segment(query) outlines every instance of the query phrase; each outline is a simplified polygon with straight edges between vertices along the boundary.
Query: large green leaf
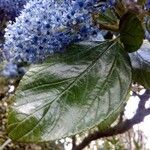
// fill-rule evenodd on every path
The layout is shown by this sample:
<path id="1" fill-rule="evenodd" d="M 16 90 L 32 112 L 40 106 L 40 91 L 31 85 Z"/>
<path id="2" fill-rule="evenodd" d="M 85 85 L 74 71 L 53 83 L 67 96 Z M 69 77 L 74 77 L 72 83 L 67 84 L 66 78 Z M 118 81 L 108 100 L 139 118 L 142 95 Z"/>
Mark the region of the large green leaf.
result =
<path id="1" fill-rule="evenodd" d="M 144 30 L 141 22 L 135 13 L 131 12 L 127 12 L 127 13 L 123 15 L 120 21 L 119 27 L 120 31 L 120 38 L 122 42 L 124 45 L 126 51 L 131 52 L 137 51 L 141 46 L 143 42 L 144 36 Z"/>
<path id="2" fill-rule="evenodd" d="M 30 142 L 29 141 L 36 142 L 60 139 L 60 138 L 78 133 L 86 129 L 89 129 L 104 122 L 107 118 L 111 120 L 111 116 L 115 114 L 119 110 L 127 96 L 131 81 L 131 71 L 128 56 L 124 52 L 122 46 L 117 42 L 106 42 L 102 43 L 80 43 L 80 45 L 74 45 L 69 48 L 65 54 L 58 55 L 51 58 L 46 62 L 42 64 L 32 66 L 23 78 L 14 97 L 15 101 L 14 105 L 9 109 L 8 124 L 8 129 L 9 137 L 14 140 Z"/>
<path id="3" fill-rule="evenodd" d="M 136 82 L 142 85 L 146 88 L 150 88 L 150 43 L 148 41 L 144 41 L 144 42 L 141 48 L 136 52 L 130 54 L 131 61 L 133 69 L 132 74 L 133 74 L 133 78 L 134 82 Z"/>

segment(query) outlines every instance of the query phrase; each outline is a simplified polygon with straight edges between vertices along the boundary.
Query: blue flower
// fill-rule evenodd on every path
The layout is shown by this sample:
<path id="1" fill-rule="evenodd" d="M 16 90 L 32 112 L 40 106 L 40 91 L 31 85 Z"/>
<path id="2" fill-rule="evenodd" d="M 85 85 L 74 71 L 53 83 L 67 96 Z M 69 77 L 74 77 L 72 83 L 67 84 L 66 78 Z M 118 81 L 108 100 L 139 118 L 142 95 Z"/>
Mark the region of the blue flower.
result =
<path id="1" fill-rule="evenodd" d="M 4 49 L 3 54 L 7 61 L 15 65 L 24 62 L 29 63 L 27 64 L 42 62 L 45 58 L 54 53 L 59 52 L 63 52 L 65 49 L 65 47 L 72 43 L 88 39 L 92 35 L 96 35 L 96 33 L 100 31 L 93 25 L 92 14 L 93 10 L 94 11 L 98 9 L 94 7 L 97 5 L 97 0 L 66 0 L 62 1 L 50 0 L 30 0 L 25 6 L 20 16 L 16 19 L 15 23 L 8 25 L 6 29 Z M 4 72 L 8 77 L 11 73 Z"/>
<path id="2" fill-rule="evenodd" d="M 5 67 L 0 73 L 0 75 L 5 77 L 8 78 L 18 78 L 22 77 L 25 73 L 25 72 L 24 68 L 21 67 L 15 64 L 9 63 L 5 66 Z"/>
<path id="3" fill-rule="evenodd" d="M 108 8 L 112 8 L 116 3 L 116 0 L 106 0 L 101 2 L 100 1 L 98 9 L 102 12 L 105 12 Z"/>
<path id="4" fill-rule="evenodd" d="M 0 12 L 3 12 L 3 16 L 0 17 L 0 18 L 7 17 L 8 20 L 14 20 L 16 16 L 17 17 L 18 16 L 20 12 L 23 8 L 23 7 L 26 3 L 26 2 L 30 0 L 0 0 Z"/>
<path id="5" fill-rule="evenodd" d="M 91 11 L 92 9 L 92 5 L 89 5 L 90 0 L 66 0 L 62 2 L 53 0 L 33 0 L 28 2 L 21 14 L 16 20 L 15 24 L 9 24 L 6 29 L 4 49 L 4 55 L 7 60 L 16 63 L 25 62 L 29 63 L 34 63 L 42 61 L 48 56 L 54 53 L 63 51 L 65 47 L 71 43 L 87 39 L 90 35 L 95 34 L 95 30 L 97 30 L 97 28 L 93 26 Z M 92 2 L 95 3 L 95 1 Z"/>
<path id="6" fill-rule="evenodd" d="M 150 7 L 150 0 L 147 0 L 146 5 L 146 9 L 148 9 L 149 11 Z"/>
<path id="7" fill-rule="evenodd" d="M 15 18 L 19 15 L 21 10 L 22 10 L 24 5 L 25 5 L 27 1 L 30 1 L 28 0 L 0 0 L 0 36 L 1 40 L 0 43 L 3 39 L 4 42 L 4 32 L 5 34 L 4 30 L 6 26 L 7 21 L 15 21 Z"/>

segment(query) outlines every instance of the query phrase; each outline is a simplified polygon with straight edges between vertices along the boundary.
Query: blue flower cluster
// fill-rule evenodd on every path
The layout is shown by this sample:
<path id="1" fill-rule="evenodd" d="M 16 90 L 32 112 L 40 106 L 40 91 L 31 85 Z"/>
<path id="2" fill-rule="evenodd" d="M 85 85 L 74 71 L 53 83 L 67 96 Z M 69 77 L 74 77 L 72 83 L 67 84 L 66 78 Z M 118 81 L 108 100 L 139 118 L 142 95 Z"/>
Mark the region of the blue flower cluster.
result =
<path id="1" fill-rule="evenodd" d="M 1 75 L 6 77 L 9 78 L 17 78 L 15 77 L 19 78 L 22 77 L 25 73 L 25 69 L 24 68 L 19 66 L 16 64 L 9 63 L 5 66 L 5 70 L 4 68 L 0 74 L 1 74 Z"/>
<path id="2" fill-rule="evenodd" d="M 3 40 L 4 42 L 4 34 L 5 34 L 4 30 L 7 23 L 7 21 L 15 21 L 15 19 L 20 13 L 20 12 L 23 8 L 27 1 L 30 1 L 28 0 L 0 0 L 0 36 L 1 40 L 0 38 L 0 44 Z"/>
<path id="3" fill-rule="evenodd" d="M 101 8 L 100 6 L 100 11 L 103 12 L 107 11 L 105 10 L 114 6 L 116 2 L 116 0 L 105 0 L 104 2 L 100 2 Z"/>
<path id="4" fill-rule="evenodd" d="M 3 15 L 5 15 L 5 17 L 7 17 L 8 20 L 14 20 L 16 16 L 17 17 L 18 16 L 20 12 L 23 8 L 23 7 L 26 3 L 26 2 L 30 0 L 0 0 L 0 12 L 3 12 Z M 4 17 L 4 16 L 1 16 L 0 18 Z"/>
<path id="5" fill-rule="evenodd" d="M 3 55 L 10 64 L 18 64 L 24 62 L 28 63 L 28 64 L 40 62 L 50 55 L 56 52 L 63 52 L 65 47 L 69 45 L 70 43 L 88 39 L 90 35 L 96 35 L 98 29 L 93 25 L 92 16 L 92 12 L 97 9 L 97 0 L 65 0 L 61 1 L 51 0 L 30 0 L 25 6 L 19 17 L 17 17 L 15 23 L 7 25 L 5 36 L 4 53 Z M 3 74 L 7 76 L 11 76 L 11 72 L 8 68 L 7 65 L 5 70 L 4 68 Z M 8 67 L 12 68 L 13 75 L 15 71 L 17 72 L 18 67 L 14 66 Z M 109 1 L 109 7 L 115 3 L 113 1 Z M 105 6 L 108 7 L 108 1 Z"/>
<path id="6" fill-rule="evenodd" d="M 63 50 L 66 46 L 72 42 L 74 42 L 88 38 L 89 35 L 96 33 L 92 21 L 92 17 L 90 13 L 92 4 L 96 1 L 86 0 L 68 0 L 62 2 L 53 0 L 32 0 L 27 4 L 21 14 L 16 20 L 15 24 L 9 24 L 7 27 L 5 37 L 4 54 L 7 60 L 11 61 L 15 63 L 23 62 L 34 63 L 39 62 L 43 60 L 52 53 Z"/>
<path id="7" fill-rule="evenodd" d="M 149 11 L 150 7 L 150 0 L 147 0 L 146 5 L 146 9 L 148 9 Z"/>

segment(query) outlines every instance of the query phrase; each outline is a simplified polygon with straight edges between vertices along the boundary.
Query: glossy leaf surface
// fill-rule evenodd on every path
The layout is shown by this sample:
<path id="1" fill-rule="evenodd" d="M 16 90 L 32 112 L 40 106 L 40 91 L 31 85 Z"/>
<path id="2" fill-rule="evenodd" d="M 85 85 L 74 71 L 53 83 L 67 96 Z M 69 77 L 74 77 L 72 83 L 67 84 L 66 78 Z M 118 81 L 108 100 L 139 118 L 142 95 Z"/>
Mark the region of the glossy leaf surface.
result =
<path id="1" fill-rule="evenodd" d="M 106 42 L 102 43 L 80 43 L 80 45 L 74 45 L 68 48 L 67 52 L 64 54 L 60 54 L 51 58 L 46 62 L 42 64 L 32 66 L 23 78 L 18 88 L 14 97 L 15 103 L 9 110 L 8 123 L 8 132 L 11 139 L 19 141 L 33 142 L 37 142 L 61 139 L 62 137 L 69 136 L 87 129 L 89 129 L 104 122 L 112 117 L 120 108 L 125 100 L 126 99 L 131 82 L 131 72 L 130 65 L 121 45 L 117 42 Z"/>

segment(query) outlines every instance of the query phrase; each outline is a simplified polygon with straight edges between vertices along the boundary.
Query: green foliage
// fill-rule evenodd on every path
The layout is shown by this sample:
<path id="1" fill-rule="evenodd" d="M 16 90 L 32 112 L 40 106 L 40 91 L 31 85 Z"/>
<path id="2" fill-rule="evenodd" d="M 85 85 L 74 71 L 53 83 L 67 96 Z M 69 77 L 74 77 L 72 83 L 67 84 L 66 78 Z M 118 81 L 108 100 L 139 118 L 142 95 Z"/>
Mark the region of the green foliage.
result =
<path id="1" fill-rule="evenodd" d="M 136 11 L 131 10 L 134 8 L 132 3 L 132 9 L 127 12 L 127 6 L 123 6 L 122 1 L 117 1 L 116 9 L 112 9 L 108 8 L 104 13 L 93 13 L 93 22 L 100 28 L 104 29 L 107 36 L 107 30 L 117 39 L 103 42 L 83 42 L 70 45 L 63 54 L 55 54 L 43 63 L 29 66 L 30 68 L 21 80 L 13 98 L 14 104 L 10 108 L 8 114 L 8 134 L 11 139 L 15 141 L 28 142 L 41 142 L 59 139 L 79 133 L 98 126 L 100 131 L 108 129 L 119 115 L 128 97 L 132 82 L 136 82 L 142 85 L 146 88 L 150 88 L 150 44 L 145 42 L 141 48 L 144 37 L 144 29 L 148 31 L 150 30 L 150 22 L 147 16 L 147 21 L 142 23 L 144 19 L 137 9 Z M 111 149 L 112 147 L 116 149 L 123 149 L 118 139 L 109 140 L 104 144 L 107 149 Z M 0 80 L 0 92 L 6 93 L 8 89 L 9 80 L 8 82 L 3 76 Z M 142 7 L 138 5 L 139 4 L 143 6 L 145 4 L 145 0 L 138 0 L 137 6 Z M 0 26 L 2 29 L 5 24 Z M 3 64 L 0 68 L 2 71 Z M 6 91 L 3 87 L 7 87 Z M 75 27 L 78 31 L 78 27 L 74 26 Z M 128 57 L 128 52 L 130 53 Z"/>
<path id="2" fill-rule="evenodd" d="M 105 139 L 103 146 L 103 150 L 124 150 L 125 148 L 123 144 L 124 143 L 121 143 L 120 139 L 119 139 L 116 137 L 111 137 L 113 138 L 109 138 Z"/>
<path id="3" fill-rule="evenodd" d="M 116 15 L 115 11 L 112 9 L 107 9 L 104 13 L 100 13 L 95 15 L 93 15 L 93 19 L 96 24 L 99 24 L 97 25 L 101 27 L 99 28 L 104 28 L 107 32 L 107 30 L 114 31 L 118 31 L 119 27 L 118 28 L 119 24 L 119 20 L 117 16 Z"/>
<path id="4" fill-rule="evenodd" d="M 111 9 L 107 9 L 105 13 L 99 13 L 98 16 L 98 22 L 101 24 L 106 24 L 117 25 L 118 21 L 118 20 L 117 16 L 116 16 L 114 11 Z"/>
<path id="5" fill-rule="evenodd" d="M 148 89 L 150 88 L 150 70 L 146 70 L 148 71 L 141 69 L 133 69 L 133 81 L 138 83 Z"/>
<path id="6" fill-rule="evenodd" d="M 90 129 L 99 124 L 102 126 L 103 123 L 112 117 L 120 109 L 127 97 L 131 82 L 131 70 L 127 54 L 125 53 L 121 44 L 116 41 L 110 41 L 112 42 L 94 43 L 83 43 L 69 47 L 66 53 L 51 58 L 46 62 L 42 64 L 32 66 L 21 81 L 15 95 L 15 104 L 10 108 L 8 120 L 8 132 L 11 139 L 19 141 L 34 142 L 53 140 L 58 139 L 78 133 L 86 129 Z"/>
<path id="7" fill-rule="evenodd" d="M 119 27 L 120 31 L 120 38 L 122 42 L 124 45 L 126 51 L 129 52 L 133 52 L 138 50 L 141 46 L 143 42 L 144 36 L 144 30 L 141 22 L 135 13 L 131 12 L 128 12 L 124 15 L 123 15 L 120 21 Z"/>
<path id="8" fill-rule="evenodd" d="M 133 71 L 132 72 L 133 77 L 133 81 L 138 83 L 144 86 L 144 87 L 149 89 L 150 87 L 150 45 L 148 41 L 144 41 L 143 45 L 140 50 L 139 50 L 136 52 L 131 54 L 130 56 L 132 64 Z"/>

